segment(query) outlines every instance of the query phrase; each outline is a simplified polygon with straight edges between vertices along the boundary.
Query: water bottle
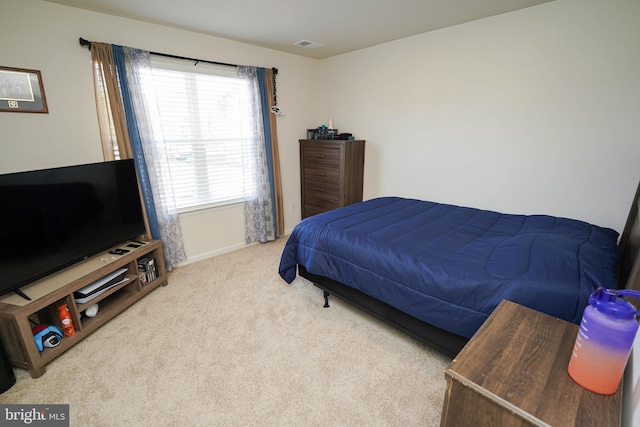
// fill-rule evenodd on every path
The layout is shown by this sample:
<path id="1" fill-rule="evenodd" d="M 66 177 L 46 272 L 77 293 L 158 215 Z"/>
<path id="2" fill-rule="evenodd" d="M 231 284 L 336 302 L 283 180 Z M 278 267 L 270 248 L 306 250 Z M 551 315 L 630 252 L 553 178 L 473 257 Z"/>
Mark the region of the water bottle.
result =
<path id="1" fill-rule="evenodd" d="M 585 308 L 568 367 L 568 373 L 573 380 L 584 388 L 596 393 L 606 395 L 615 393 L 619 385 L 630 354 L 638 327 L 636 316 L 640 314 L 632 304 L 620 297 L 624 295 L 640 298 L 640 292 L 629 290 L 614 290 L 603 288 L 599 288 L 590 295 L 589 305 Z"/>
<path id="2" fill-rule="evenodd" d="M 75 335 L 75 327 L 72 320 L 67 304 L 63 304 L 58 307 L 59 312 L 59 316 L 62 326 L 63 334 L 68 337 Z"/>

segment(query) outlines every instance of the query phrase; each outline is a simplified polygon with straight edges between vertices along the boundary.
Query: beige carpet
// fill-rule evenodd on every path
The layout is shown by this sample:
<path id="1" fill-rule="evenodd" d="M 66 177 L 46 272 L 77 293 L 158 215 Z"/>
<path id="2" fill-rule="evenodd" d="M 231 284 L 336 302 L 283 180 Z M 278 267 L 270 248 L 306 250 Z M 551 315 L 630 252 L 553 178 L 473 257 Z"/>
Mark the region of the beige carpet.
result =
<path id="1" fill-rule="evenodd" d="M 283 237 L 274 243 L 262 244 L 175 269 L 169 276 L 169 286 L 156 290 L 48 365 L 42 378 L 32 379 L 27 371 L 16 369 L 17 384 L 0 396 L 0 402 L 40 404 L 69 403 L 71 426 L 438 426 L 445 389 L 444 371 L 450 359 L 335 298 L 330 298 L 331 308 L 323 308 L 322 292 L 301 277 L 289 286 L 276 273 L 284 241 Z"/>

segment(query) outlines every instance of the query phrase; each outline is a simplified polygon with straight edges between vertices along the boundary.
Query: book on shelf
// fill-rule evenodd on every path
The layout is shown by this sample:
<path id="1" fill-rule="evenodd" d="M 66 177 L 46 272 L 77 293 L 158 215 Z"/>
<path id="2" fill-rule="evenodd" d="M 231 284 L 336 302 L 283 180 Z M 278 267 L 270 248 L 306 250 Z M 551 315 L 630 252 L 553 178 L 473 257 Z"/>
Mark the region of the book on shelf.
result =
<path id="1" fill-rule="evenodd" d="M 156 279 L 158 275 L 157 266 L 155 259 L 150 257 L 144 257 L 137 260 L 138 271 L 140 280 L 143 285 L 146 285 Z"/>

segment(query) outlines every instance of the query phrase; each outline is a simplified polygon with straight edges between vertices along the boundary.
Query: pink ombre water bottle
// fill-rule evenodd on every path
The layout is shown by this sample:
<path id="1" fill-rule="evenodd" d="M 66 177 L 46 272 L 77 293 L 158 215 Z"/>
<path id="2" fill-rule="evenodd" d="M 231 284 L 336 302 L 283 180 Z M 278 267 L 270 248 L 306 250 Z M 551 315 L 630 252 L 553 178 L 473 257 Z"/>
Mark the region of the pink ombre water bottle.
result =
<path id="1" fill-rule="evenodd" d="M 585 308 L 567 371 L 572 379 L 583 387 L 593 392 L 606 395 L 615 393 L 622 377 L 638 328 L 636 317 L 638 313 L 633 305 L 620 297 L 624 295 L 640 297 L 640 292 L 628 290 L 617 291 L 600 287 L 589 297 L 589 305 Z"/>

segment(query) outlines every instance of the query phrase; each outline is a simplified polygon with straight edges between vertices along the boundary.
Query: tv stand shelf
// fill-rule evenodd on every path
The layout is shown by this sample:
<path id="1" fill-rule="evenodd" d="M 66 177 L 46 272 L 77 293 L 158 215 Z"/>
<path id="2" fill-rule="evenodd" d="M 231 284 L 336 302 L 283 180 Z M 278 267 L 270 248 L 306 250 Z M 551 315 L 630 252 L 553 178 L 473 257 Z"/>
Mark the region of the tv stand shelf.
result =
<path id="1" fill-rule="evenodd" d="M 25 286 L 21 289 L 32 301 L 27 300 L 16 294 L 7 294 L 0 297 L 0 335 L 12 366 L 29 370 L 33 379 L 45 374 L 47 364 L 157 287 L 167 285 L 167 278 L 162 249 L 161 241 L 151 241 L 137 248 L 126 247 L 131 251 L 123 255 L 110 255 L 109 250 L 117 248 L 124 248 L 127 242 L 110 249 Z M 75 335 L 61 338 L 58 346 L 51 348 L 45 347 L 42 352 L 37 349 L 31 327 L 42 324 L 55 326 L 62 331 L 61 323 L 58 317 L 57 307 L 64 303 L 68 305 L 76 331 Z M 121 268 L 126 268 L 125 281 L 110 288 L 98 296 L 84 303 L 77 303 L 74 297 L 74 292 Z M 154 259 L 157 270 L 157 277 L 148 283 L 141 278 L 137 260 L 147 257 Z M 86 309 L 98 302 L 99 307 L 98 313 L 93 317 L 88 317 L 83 314 Z"/>

